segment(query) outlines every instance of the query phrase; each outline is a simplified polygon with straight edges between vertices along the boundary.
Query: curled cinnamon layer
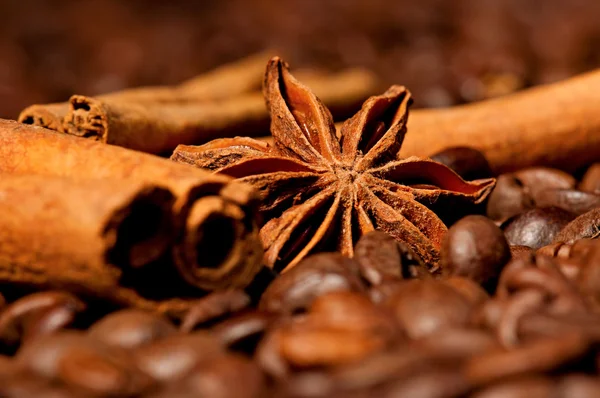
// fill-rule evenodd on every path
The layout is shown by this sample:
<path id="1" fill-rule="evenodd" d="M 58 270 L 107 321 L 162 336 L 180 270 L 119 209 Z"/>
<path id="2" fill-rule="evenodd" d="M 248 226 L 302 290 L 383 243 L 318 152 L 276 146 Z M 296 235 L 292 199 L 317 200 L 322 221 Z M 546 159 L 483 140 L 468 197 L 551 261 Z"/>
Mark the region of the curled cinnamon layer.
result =
<path id="1" fill-rule="evenodd" d="M 120 179 L 150 183 L 166 187 L 177 196 L 172 208 L 177 220 L 172 255 L 184 279 L 197 288 L 206 289 L 211 287 L 246 286 L 261 267 L 260 259 L 262 255 L 262 248 L 258 237 L 256 224 L 255 193 L 249 186 L 235 182 L 231 178 L 176 163 L 162 158 L 92 141 L 56 133 L 40 128 L 0 119 L 0 172 L 14 175 L 26 173 L 49 176 L 60 176 L 79 179 Z M 224 261 L 223 267 L 233 271 L 219 274 L 209 284 L 196 282 L 181 270 L 203 269 L 198 256 L 188 255 L 182 256 L 179 248 L 197 244 L 199 232 L 208 229 L 203 223 L 205 219 L 196 215 L 209 211 L 204 208 L 204 198 L 214 198 L 223 201 L 224 219 L 235 220 L 235 233 L 224 235 L 219 257 Z M 222 267 L 212 261 L 211 269 Z"/>
<path id="2" fill-rule="evenodd" d="M 69 111 L 69 103 L 55 103 L 57 104 L 32 105 L 24 109 L 19 116 L 18 121 L 22 123 L 43 127 L 60 132 L 64 132 L 63 125 L 63 120 Z"/>
<path id="3" fill-rule="evenodd" d="M 143 267 L 158 259 L 169 250 L 173 234 L 173 220 L 171 212 L 174 198 L 170 191 L 145 182 L 99 179 L 80 180 L 68 178 L 30 175 L 3 175 L 0 181 L 0 281 L 26 285 L 50 287 L 77 286 L 81 291 L 112 300 L 115 296 L 114 290 L 120 288 L 120 279 L 126 273 L 134 269 Z"/>

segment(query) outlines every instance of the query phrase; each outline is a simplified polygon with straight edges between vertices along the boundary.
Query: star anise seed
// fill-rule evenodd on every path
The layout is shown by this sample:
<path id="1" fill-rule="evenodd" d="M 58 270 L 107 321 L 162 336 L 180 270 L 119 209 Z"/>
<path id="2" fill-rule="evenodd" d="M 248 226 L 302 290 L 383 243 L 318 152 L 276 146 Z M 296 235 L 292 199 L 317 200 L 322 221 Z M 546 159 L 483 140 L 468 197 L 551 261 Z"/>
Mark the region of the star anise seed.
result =
<path id="1" fill-rule="evenodd" d="M 345 255 L 353 256 L 353 248 L 359 237 L 373 230 L 381 230 L 406 243 L 428 264 L 438 263 L 440 246 L 447 227 L 438 215 L 445 214 L 456 216 L 484 200 L 493 188 L 495 179 L 485 179 L 466 182 L 446 166 L 428 159 L 413 157 L 402 159 L 397 158 L 405 134 L 411 95 L 404 87 L 394 85 L 381 95 L 369 98 L 358 113 L 342 125 L 338 140 L 331 113 L 316 96 L 290 74 L 287 64 L 276 56 L 268 63 L 263 90 L 271 117 L 271 129 L 274 140 L 273 146 L 254 139 L 241 137 L 218 139 L 201 146 L 180 145 L 172 156 L 173 160 L 230 175 L 255 187 L 262 196 L 261 211 L 267 221 L 260 232 L 265 250 L 265 263 L 277 270 L 288 270 L 311 252 L 337 250 Z"/>

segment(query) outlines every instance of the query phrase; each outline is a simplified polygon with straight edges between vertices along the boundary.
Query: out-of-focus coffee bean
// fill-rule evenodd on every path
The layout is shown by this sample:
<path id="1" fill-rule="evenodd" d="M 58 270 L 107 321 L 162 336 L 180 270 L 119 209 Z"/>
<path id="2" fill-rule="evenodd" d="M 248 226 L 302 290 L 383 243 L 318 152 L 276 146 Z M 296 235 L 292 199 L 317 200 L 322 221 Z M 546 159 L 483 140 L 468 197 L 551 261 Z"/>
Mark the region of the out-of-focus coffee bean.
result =
<path id="1" fill-rule="evenodd" d="M 64 386 L 57 386 L 56 384 L 41 377 L 24 373 L 11 378 L 4 380 L 0 384 L 0 395 L 4 398 L 77 398 L 81 397 L 81 391 L 73 391 L 68 389 Z"/>
<path id="2" fill-rule="evenodd" d="M 212 360 L 224 352 L 223 346 L 217 338 L 208 332 L 199 332 L 201 331 L 183 335 L 173 335 L 138 348 L 133 351 L 133 355 L 139 368 L 156 379 L 164 382 L 174 380 L 184 376 L 194 367 L 203 361 Z"/>
<path id="3" fill-rule="evenodd" d="M 511 254 L 511 259 L 523 258 L 527 258 L 533 256 L 535 252 L 534 251 L 531 247 L 520 245 L 509 245 L 510 250 Z"/>
<path id="4" fill-rule="evenodd" d="M 492 177 L 493 175 L 490 165 L 482 152 L 470 147 L 452 147 L 441 151 L 431 156 L 431 159 L 443 164 L 449 167 L 466 180 L 473 180 Z"/>
<path id="5" fill-rule="evenodd" d="M 281 355 L 292 365 L 298 367 L 327 366 L 343 364 L 359 360 L 385 347 L 386 341 L 379 335 L 319 325 L 318 322 L 312 321 L 305 323 L 300 323 L 282 330 L 280 344 Z"/>
<path id="6" fill-rule="evenodd" d="M 472 305 L 477 305 L 482 303 L 489 299 L 488 293 L 477 283 L 470 279 L 464 277 L 456 276 L 451 277 L 442 279 L 439 281 L 453 288 L 465 298 Z"/>
<path id="7" fill-rule="evenodd" d="M 83 310 L 84 306 L 82 302 L 82 305 L 78 308 L 68 305 L 63 305 L 52 307 L 39 311 L 34 312 L 24 320 L 24 326 L 23 341 L 25 342 L 38 337 L 42 335 L 51 333 L 60 330 L 69 325 L 74 321 L 77 312 Z"/>
<path id="8" fill-rule="evenodd" d="M 485 387 L 481 390 L 471 395 L 471 398 L 549 398 L 553 397 L 556 389 L 555 383 L 548 378 L 539 376 L 531 376 L 504 381 Z M 561 397 L 561 395 L 556 395 Z"/>
<path id="9" fill-rule="evenodd" d="M 600 236 L 600 207 L 589 211 L 579 216 L 570 222 L 555 236 L 554 241 L 572 244 L 576 241 L 582 239 L 594 239 Z"/>
<path id="10" fill-rule="evenodd" d="M 558 385 L 555 389 L 558 393 L 557 395 L 562 398 L 594 398 L 600 396 L 600 381 L 597 376 L 592 376 L 584 374 L 572 374 L 564 377 L 559 381 Z"/>
<path id="11" fill-rule="evenodd" d="M 33 293 L 19 299 L 7 306 L 0 314 L 0 339 L 6 343 L 11 344 L 18 342 L 26 326 L 27 319 L 36 313 L 40 314 L 51 308 L 63 308 L 66 313 L 73 314 L 62 321 L 52 325 L 46 324 L 38 327 L 47 327 L 46 331 L 52 331 L 66 325 L 75 313 L 85 309 L 85 304 L 75 296 L 69 293 L 61 291 L 47 291 L 45 292 Z M 36 334 L 35 328 L 30 333 Z"/>
<path id="12" fill-rule="evenodd" d="M 484 216 L 472 215 L 463 218 L 452 226 L 444 238 L 441 251 L 441 261 L 442 271 L 446 274 L 466 277 L 484 285 L 497 279 L 502 268 L 510 259 L 511 253 L 507 242 L 502 231 L 494 223 Z"/>
<path id="13" fill-rule="evenodd" d="M 462 328 L 452 328 L 443 330 L 433 333 L 415 341 L 414 343 L 417 347 L 429 350 L 433 352 L 442 352 L 450 356 L 466 358 L 474 355 L 483 353 L 489 350 L 501 348 L 495 337 L 488 331 L 478 329 Z"/>
<path id="14" fill-rule="evenodd" d="M 306 309 L 316 297 L 332 291 L 349 291 L 366 292 L 366 288 L 359 276 L 358 265 L 355 261 L 337 253 L 324 253 L 311 256 L 305 259 L 292 269 L 280 275 L 271 283 L 262 296 L 259 305 L 259 309 L 269 312 L 289 314 Z"/>
<path id="15" fill-rule="evenodd" d="M 476 385 L 483 385 L 505 378 L 528 374 L 546 372 L 579 358 L 586 353 L 590 345 L 590 341 L 580 333 L 573 333 L 553 338 L 542 338 L 538 339 L 518 348 L 507 351 L 503 350 L 492 351 L 481 355 L 475 356 L 468 360 L 463 370 L 469 381 Z"/>
<path id="16" fill-rule="evenodd" d="M 465 297 L 459 293 L 453 288 L 439 281 L 427 280 L 409 280 L 389 298 L 385 303 L 393 312 L 396 318 L 405 329 L 409 337 L 418 338 L 448 328 L 464 326 L 467 322 L 470 314 L 471 306 Z"/>
<path id="17" fill-rule="evenodd" d="M 521 245 L 530 247 L 534 249 L 538 249 L 543 246 L 550 244 L 564 227 L 575 218 L 575 215 L 562 209 L 554 207 L 548 208 L 537 208 L 529 210 L 514 217 L 508 220 L 503 226 L 504 233 L 509 244 L 514 245 Z"/>
<path id="18" fill-rule="evenodd" d="M 596 163 L 588 168 L 581 181 L 578 188 L 583 191 L 593 193 L 600 193 L 600 163 Z"/>
<path id="19" fill-rule="evenodd" d="M 232 398 L 259 398 L 265 389 L 265 379 L 263 374 L 256 364 L 252 361 L 240 355 L 232 354 L 219 356 L 211 360 L 200 363 L 182 380 L 177 383 L 177 390 L 185 391 L 192 394 L 197 397 Z"/>
<path id="20" fill-rule="evenodd" d="M 235 315 L 215 325 L 211 330 L 214 335 L 226 346 L 230 346 L 250 337 L 258 335 L 264 332 L 273 320 L 273 316 L 264 312 L 258 311 L 253 311 Z"/>
<path id="21" fill-rule="evenodd" d="M 168 319 L 156 314 L 136 309 L 126 309 L 109 314 L 98 321 L 89 328 L 88 333 L 94 338 L 107 344 L 121 347 L 129 349 L 141 346 L 158 340 L 174 334 L 177 332 L 176 328 Z"/>
<path id="22" fill-rule="evenodd" d="M 427 267 L 419 257 L 405 243 L 399 242 L 389 235 L 380 231 L 372 231 L 361 237 L 355 247 L 354 255 L 354 259 L 360 266 L 361 275 L 373 285 L 379 285 L 385 280 L 393 280 L 413 278 L 425 278 L 431 275 Z"/>
<path id="23" fill-rule="evenodd" d="M 51 380 L 58 380 L 90 394 L 121 395 L 129 395 L 138 394 L 149 388 L 153 381 L 136 367 L 130 355 L 125 351 L 117 347 L 110 347 L 82 333 L 73 331 L 65 331 L 58 333 L 39 337 L 28 342 L 18 352 L 16 358 L 16 365 L 18 369 L 28 371 Z"/>
<path id="24" fill-rule="evenodd" d="M 487 213 L 489 217 L 495 220 L 503 220 L 516 215 L 528 209 L 535 207 L 540 192 L 550 189 L 571 189 L 575 187 L 576 180 L 570 175 L 559 170 L 541 167 L 531 167 L 512 173 L 504 174 L 498 177 L 496 186 L 491 194 L 488 202 Z"/>
<path id="25" fill-rule="evenodd" d="M 512 174 L 503 174 L 498 177 L 496 181 L 496 185 L 489 197 L 487 205 L 487 214 L 491 219 L 498 220 L 503 220 L 518 214 L 530 208 L 534 207 L 534 203 L 533 199 L 521 182 Z"/>
<path id="26" fill-rule="evenodd" d="M 536 197 L 536 207 L 558 207 L 578 215 L 582 214 L 595 208 L 600 207 L 600 195 L 595 194 L 572 189 L 551 189 L 540 191 Z"/>
<path id="27" fill-rule="evenodd" d="M 388 310 L 374 304 L 364 295 L 351 292 L 337 291 L 339 292 L 331 292 L 315 299 L 310 309 L 309 315 L 310 319 L 315 319 L 319 324 L 351 331 L 355 331 L 376 334 L 383 336 L 386 340 L 399 335 L 399 330 L 398 325 Z"/>
<path id="28" fill-rule="evenodd" d="M 242 290 L 236 288 L 231 290 L 219 291 L 213 292 L 198 300 L 197 302 L 185 315 L 181 325 L 181 330 L 185 332 L 190 332 L 198 325 L 223 316 L 229 313 L 233 313 L 241 310 L 247 307 L 250 303 L 250 297 Z"/>
<path id="29" fill-rule="evenodd" d="M 461 396 L 467 393 L 471 389 L 471 385 L 459 370 L 450 368 L 418 373 L 411 377 L 396 381 L 393 381 L 384 387 L 382 392 L 379 396 L 383 398 L 406 397 L 441 398 L 448 398 Z"/>

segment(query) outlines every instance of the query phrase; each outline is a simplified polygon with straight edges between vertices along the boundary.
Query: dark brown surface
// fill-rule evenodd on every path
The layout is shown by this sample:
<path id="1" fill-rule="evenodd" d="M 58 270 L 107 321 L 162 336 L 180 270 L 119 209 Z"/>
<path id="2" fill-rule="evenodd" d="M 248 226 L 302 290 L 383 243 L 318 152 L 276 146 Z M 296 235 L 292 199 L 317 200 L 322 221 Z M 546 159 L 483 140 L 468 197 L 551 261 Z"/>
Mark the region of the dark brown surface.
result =
<path id="1" fill-rule="evenodd" d="M 387 84 L 400 83 L 410 87 L 419 106 L 439 106 L 480 99 L 508 92 L 522 87 L 561 79 L 598 66 L 600 43 L 600 4 L 595 0 L 546 0 L 426 0 L 415 2 L 407 0 L 293 1 L 262 0 L 250 3 L 240 0 L 196 2 L 181 0 L 171 2 L 99 0 L 80 2 L 75 0 L 4 1 L 0 6 L 0 117 L 16 118 L 19 111 L 30 104 L 66 100 L 73 93 L 92 95 L 135 86 L 176 83 L 219 65 L 267 47 L 277 47 L 288 51 L 295 66 L 317 65 L 332 69 L 358 65 L 373 69 Z"/>

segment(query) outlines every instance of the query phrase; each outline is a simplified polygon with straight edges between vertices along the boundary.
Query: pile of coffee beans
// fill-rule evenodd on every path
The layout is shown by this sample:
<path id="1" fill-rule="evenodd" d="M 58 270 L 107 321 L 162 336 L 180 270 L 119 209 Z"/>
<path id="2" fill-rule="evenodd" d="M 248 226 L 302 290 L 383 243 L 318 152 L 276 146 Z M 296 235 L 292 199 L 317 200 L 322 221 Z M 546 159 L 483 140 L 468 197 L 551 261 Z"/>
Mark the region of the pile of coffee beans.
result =
<path id="1" fill-rule="evenodd" d="M 535 167 L 500 176 L 485 210 L 454 222 L 443 241 L 440 264 L 426 264 L 406 245 L 377 230 L 364 236 L 358 242 L 352 259 L 333 252 L 311 255 L 289 271 L 275 277 L 266 270 L 248 290 L 218 291 L 201 298 L 182 319 L 175 320 L 134 309 L 107 309 L 63 291 L 44 291 L 17 296 L 9 288 L 0 304 L 0 397 L 134 397 L 313 398 L 317 397 L 530 398 L 580 398 L 600 396 L 600 240 L 595 239 L 600 233 L 600 163 L 575 176 L 557 170 Z M 492 173 L 481 153 L 467 148 L 452 148 L 434 157 L 464 176 L 485 177 Z"/>

